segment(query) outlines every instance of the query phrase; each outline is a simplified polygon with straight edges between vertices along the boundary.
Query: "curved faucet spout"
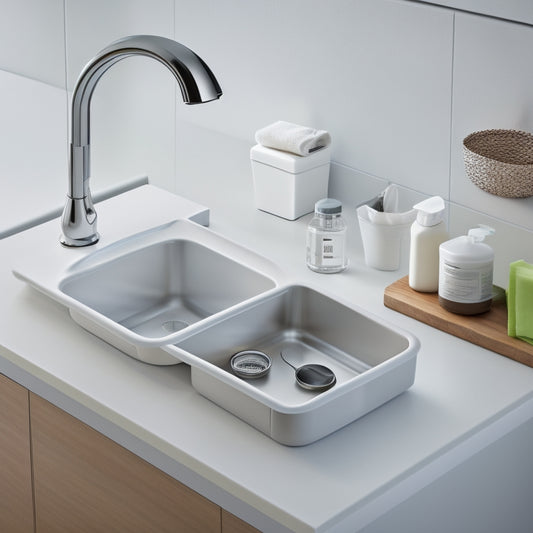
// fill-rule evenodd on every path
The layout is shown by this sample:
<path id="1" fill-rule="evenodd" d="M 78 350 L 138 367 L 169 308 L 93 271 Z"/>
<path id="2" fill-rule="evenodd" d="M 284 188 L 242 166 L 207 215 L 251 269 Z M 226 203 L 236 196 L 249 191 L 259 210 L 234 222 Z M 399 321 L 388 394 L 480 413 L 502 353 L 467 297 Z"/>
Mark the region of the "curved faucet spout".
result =
<path id="1" fill-rule="evenodd" d="M 157 36 L 145 35 L 137 35 L 120 39 L 101 50 L 95 58 L 89 62 L 80 75 L 74 90 L 72 100 L 72 125 L 70 149 L 70 174 L 68 195 L 62 219 L 62 244 L 75 247 L 91 245 L 97 242 L 99 238 L 96 228 L 96 213 L 92 204 L 89 185 L 90 169 L 90 103 L 93 92 L 100 78 L 110 67 L 123 58 L 135 55 L 150 57 L 164 64 L 175 77 L 181 90 L 183 99 L 186 104 L 204 103 L 218 98 L 223 94 L 215 77 L 205 62 L 190 49 L 173 40 Z"/>

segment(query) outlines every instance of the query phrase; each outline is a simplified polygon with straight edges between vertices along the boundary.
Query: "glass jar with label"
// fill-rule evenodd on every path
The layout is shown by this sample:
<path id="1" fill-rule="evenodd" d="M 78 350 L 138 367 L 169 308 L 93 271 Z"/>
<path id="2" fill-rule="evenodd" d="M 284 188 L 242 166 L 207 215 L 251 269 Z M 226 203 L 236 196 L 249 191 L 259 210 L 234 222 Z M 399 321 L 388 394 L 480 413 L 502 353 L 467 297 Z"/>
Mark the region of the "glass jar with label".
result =
<path id="1" fill-rule="evenodd" d="M 336 273 L 345 270 L 348 264 L 346 253 L 346 237 L 347 227 L 342 215 L 342 204 L 337 200 L 330 198 L 325 198 L 315 203 L 315 214 L 308 226 L 307 232 L 306 259 L 308 267 L 315 272 L 324 273 Z"/>

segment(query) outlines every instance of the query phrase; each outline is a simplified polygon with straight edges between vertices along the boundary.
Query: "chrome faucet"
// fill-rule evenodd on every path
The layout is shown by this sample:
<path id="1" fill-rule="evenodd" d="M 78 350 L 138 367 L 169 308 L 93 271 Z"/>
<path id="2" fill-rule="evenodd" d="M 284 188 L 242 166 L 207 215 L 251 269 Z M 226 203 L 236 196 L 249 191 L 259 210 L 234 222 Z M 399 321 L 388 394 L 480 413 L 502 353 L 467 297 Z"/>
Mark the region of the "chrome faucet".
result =
<path id="1" fill-rule="evenodd" d="M 89 246 L 100 240 L 96 228 L 97 215 L 92 202 L 89 185 L 90 171 L 90 102 L 94 89 L 102 75 L 115 63 L 128 56 L 138 55 L 150 57 L 164 64 L 174 75 L 180 87 L 183 99 L 186 104 L 204 103 L 219 98 L 223 93 L 214 75 L 204 61 L 191 50 L 177 42 L 163 37 L 147 35 L 138 35 L 123 38 L 111 44 L 99 52 L 95 58 L 89 62 L 80 75 L 73 93 L 72 102 L 70 157 L 70 174 L 68 195 L 62 218 L 62 229 L 61 244 L 71 247 Z"/>

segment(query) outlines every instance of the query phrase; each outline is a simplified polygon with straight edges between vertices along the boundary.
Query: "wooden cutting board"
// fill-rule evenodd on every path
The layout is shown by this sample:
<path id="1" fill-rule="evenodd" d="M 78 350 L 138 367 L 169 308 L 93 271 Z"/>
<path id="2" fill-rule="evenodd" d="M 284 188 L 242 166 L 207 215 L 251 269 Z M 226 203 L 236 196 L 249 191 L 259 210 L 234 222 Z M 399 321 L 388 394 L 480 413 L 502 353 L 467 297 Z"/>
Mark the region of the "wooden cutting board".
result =
<path id="1" fill-rule="evenodd" d="M 384 305 L 436 328 L 515 360 L 533 368 L 533 345 L 507 335 L 507 309 L 504 297 L 494 301 L 490 311 L 480 315 L 470 316 L 457 315 L 442 308 L 438 302 L 438 295 L 434 293 L 420 293 L 410 288 L 408 284 L 408 277 L 405 276 L 387 287 L 384 294 Z"/>

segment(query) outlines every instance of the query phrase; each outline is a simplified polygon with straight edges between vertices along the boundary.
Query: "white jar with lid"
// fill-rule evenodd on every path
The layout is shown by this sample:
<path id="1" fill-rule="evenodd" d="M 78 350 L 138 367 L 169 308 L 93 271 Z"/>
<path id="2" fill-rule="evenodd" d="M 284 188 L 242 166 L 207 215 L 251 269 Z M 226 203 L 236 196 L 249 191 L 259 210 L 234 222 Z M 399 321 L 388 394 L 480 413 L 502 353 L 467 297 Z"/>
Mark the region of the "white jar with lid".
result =
<path id="1" fill-rule="evenodd" d="M 330 198 L 325 198 L 315 203 L 315 214 L 308 226 L 306 247 L 307 265 L 311 270 L 321 273 L 336 273 L 345 270 L 348 263 L 346 255 L 346 237 L 347 227 L 342 215 L 342 205 L 340 201 Z"/>
<path id="2" fill-rule="evenodd" d="M 471 229 L 468 234 L 450 240 L 441 244 L 439 248 L 439 303 L 445 309 L 456 314 L 471 315 L 482 313 L 490 309 L 492 302 L 492 291 L 494 252 L 490 246 L 482 242 L 486 235 L 494 234 L 494 229 L 481 225 L 477 228 Z"/>

